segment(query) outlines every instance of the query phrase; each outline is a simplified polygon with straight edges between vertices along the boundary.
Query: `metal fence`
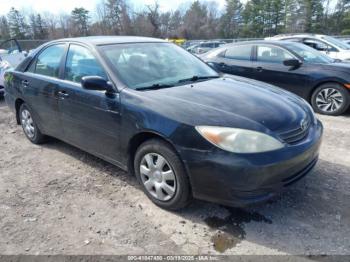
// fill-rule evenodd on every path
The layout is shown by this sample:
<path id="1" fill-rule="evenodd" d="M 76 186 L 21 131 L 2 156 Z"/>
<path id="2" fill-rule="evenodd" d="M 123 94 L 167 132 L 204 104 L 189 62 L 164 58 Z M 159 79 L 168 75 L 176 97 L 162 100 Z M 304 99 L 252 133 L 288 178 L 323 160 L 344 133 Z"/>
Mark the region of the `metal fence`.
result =
<path id="1" fill-rule="evenodd" d="M 51 40 L 18 40 L 18 42 L 20 45 L 22 50 L 30 50 L 34 49 L 43 44 Z"/>

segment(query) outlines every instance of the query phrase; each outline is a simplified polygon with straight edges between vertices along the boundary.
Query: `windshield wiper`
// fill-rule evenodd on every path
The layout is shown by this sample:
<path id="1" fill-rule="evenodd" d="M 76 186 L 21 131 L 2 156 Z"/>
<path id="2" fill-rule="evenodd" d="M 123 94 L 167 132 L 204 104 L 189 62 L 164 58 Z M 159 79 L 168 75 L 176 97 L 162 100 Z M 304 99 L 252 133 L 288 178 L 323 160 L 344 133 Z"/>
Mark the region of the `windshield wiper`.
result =
<path id="1" fill-rule="evenodd" d="M 135 88 L 135 90 L 152 90 L 164 88 L 169 88 L 175 86 L 171 84 L 152 84 L 154 85 L 139 87 Z"/>
<path id="2" fill-rule="evenodd" d="M 193 76 L 190 78 L 182 79 L 178 81 L 178 83 L 187 82 L 197 82 L 195 81 L 210 79 L 218 78 L 221 76 Z"/>

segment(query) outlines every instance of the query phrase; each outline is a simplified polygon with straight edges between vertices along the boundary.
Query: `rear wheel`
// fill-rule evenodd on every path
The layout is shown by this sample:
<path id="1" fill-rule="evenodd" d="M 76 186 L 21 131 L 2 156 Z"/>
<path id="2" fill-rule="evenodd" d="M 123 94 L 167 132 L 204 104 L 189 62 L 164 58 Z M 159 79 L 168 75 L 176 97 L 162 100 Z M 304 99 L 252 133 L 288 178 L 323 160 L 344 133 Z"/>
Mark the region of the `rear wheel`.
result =
<path id="1" fill-rule="evenodd" d="M 340 85 L 335 83 L 326 83 L 317 88 L 314 92 L 312 96 L 311 102 L 315 112 L 328 115 L 339 115 L 345 112 L 349 108 L 350 98 L 350 92 Z"/>
<path id="2" fill-rule="evenodd" d="M 19 116 L 21 125 L 26 136 L 31 142 L 35 144 L 39 144 L 45 142 L 45 136 L 41 133 L 32 116 L 32 114 L 28 107 L 27 108 L 26 104 L 22 104 L 19 111 Z"/>
<path id="3" fill-rule="evenodd" d="M 138 149 L 135 156 L 134 165 L 135 174 L 145 193 L 151 200 L 155 204 L 165 209 L 172 210 L 176 210 L 185 207 L 191 199 L 190 186 L 188 178 L 182 163 L 174 150 L 166 143 L 157 139 L 152 139 L 142 144 Z"/>

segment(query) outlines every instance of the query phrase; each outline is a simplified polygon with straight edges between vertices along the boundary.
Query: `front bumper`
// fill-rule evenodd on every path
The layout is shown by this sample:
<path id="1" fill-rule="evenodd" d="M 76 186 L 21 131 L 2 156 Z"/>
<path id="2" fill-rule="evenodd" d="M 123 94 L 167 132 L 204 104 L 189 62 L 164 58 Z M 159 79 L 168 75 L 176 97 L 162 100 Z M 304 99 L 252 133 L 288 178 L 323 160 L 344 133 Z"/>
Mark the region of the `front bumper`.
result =
<path id="1" fill-rule="evenodd" d="M 235 154 L 218 149 L 208 152 L 200 152 L 189 149 L 185 149 L 181 150 L 181 154 L 188 172 L 192 186 L 193 196 L 198 199 L 219 203 L 232 206 L 243 206 L 268 200 L 282 190 L 300 179 L 310 172 L 315 165 L 317 161 L 322 138 L 323 126 L 319 121 L 310 128 L 308 135 L 303 141 L 296 145 L 290 145 L 280 150 L 265 153 L 253 154 Z"/>

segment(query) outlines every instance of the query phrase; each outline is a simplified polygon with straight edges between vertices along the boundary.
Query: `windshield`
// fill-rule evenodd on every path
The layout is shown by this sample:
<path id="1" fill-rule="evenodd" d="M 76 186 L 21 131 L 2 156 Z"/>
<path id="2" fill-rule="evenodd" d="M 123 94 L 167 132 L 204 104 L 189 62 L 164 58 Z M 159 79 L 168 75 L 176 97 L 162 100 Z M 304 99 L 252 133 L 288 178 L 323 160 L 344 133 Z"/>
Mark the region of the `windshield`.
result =
<path id="1" fill-rule="evenodd" d="M 310 47 L 302 44 L 296 43 L 290 43 L 286 44 L 286 47 L 298 55 L 303 58 L 304 62 L 309 63 L 319 63 L 326 64 L 334 62 L 335 61 L 331 58 L 330 58 L 322 53 L 317 51 Z"/>
<path id="2" fill-rule="evenodd" d="M 183 80 L 194 81 L 203 80 L 218 77 L 218 74 L 210 67 L 180 47 L 170 43 L 129 43 L 127 44 L 119 44 L 102 46 L 99 48 L 105 58 L 113 68 L 113 69 L 125 84 L 132 89 L 141 89 L 145 87 L 159 87 L 164 86 L 168 87 L 186 82 Z"/>
<path id="3" fill-rule="evenodd" d="M 341 49 L 349 50 L 350 48 L 350 46 L 344 42 L 335 38 L 327 36 L 325 36 L 321 38 L 327 41 L 332 44 Z"/>

